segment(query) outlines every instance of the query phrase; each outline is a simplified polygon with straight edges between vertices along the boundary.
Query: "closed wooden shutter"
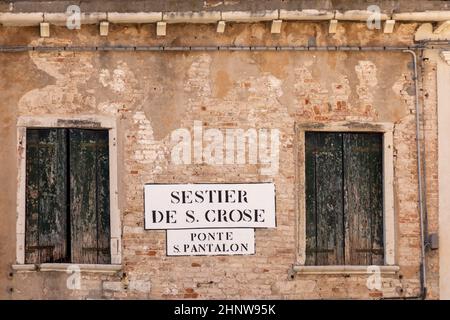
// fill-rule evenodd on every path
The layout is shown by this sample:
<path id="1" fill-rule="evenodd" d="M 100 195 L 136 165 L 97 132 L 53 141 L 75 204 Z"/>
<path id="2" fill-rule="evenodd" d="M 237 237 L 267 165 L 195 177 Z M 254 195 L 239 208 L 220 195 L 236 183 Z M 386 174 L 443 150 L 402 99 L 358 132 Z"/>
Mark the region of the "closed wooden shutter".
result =
<path id="1" fill-rule="evenodd" d="M 68 262 L 67 237 L 67 185 L 66 174 L 67 170 L 66 151 L 66 142 L 67 130 L 61 129 L 27 129 L 26 171 L 26 216 L 25 263 Z"/>
<path id="2" fill-rule="evenodd" d="M 342 134 L 326 133 L 320 134 L 310 133 L 306 133 L 306 161 L 307 227 L 307 252 L 307 264 L 319 265 L 344 264 L 344 241 L 343 237 L 344 233 L 343 202 L 343 175 Z"/>
<path id="3" fill-rule="evenodd" d="M 383 219 L 382 134 L 374 133 L 340 133 L 309 132 L 305 133 L 306 153 L 306 261 L 306 265 L 360 265 L 383 264 L 384 258 L 383 235 Z"/>
<path id="4" fill-rule="evenodd" d="M 70 194 L 71 227 L 72 257 L 72 263 L 110 263 L 109 190 L 109 167 L 108 144 L 108 131 L 91 130 L 69 129 L 70 143 L 70 183 L 71 187 Z"/>
<path id="5" fill-rule="evenodd" d="M 93 263 L 110 263 L 110 228 L 109 205 L 109 161 L 108 130 L 59 129 L 27 129 L 26 198 L 26 216 L 25 263 L 65 262 L 95 264 Z"/>
<path id="6" fill-rule="evenodd" d="M 383 240 L 383 202 L 382 187 L 383 183 L 382 170 L 382 134 L 375 134 L 360 133 L 356 134 L 344 134 L 344 189 L 346 242 L 346 260 L 349 264 L 362 265 L 383 264 L 384 259 Z"/>

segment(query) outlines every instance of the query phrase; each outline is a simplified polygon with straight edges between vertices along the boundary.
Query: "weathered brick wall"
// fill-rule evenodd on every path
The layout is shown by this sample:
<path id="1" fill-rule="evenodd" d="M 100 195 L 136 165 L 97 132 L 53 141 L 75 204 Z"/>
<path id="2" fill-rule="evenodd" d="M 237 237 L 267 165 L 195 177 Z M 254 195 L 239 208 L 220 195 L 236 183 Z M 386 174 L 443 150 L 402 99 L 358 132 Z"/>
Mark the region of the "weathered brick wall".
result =
<path id="1" fill-rule="evenodd" d="M 0 254 L 0 297 L 17 299 L 34 298 L 317 298 L 370 298 L 411 296 L 419 294 L 419 218 L 417 200 L 414 93 L 410 55 L 398 52 L 65 52 L 30 52 L 26 53 L 0 53 L 0 87 L 2 94 L 0 105 L 0 142 L 2 146 L 0 175 L 4 184 L 0 206 L 2 248 Z M 123 272 L 115 275 L 83 273 L 81 290 L 68 290 L 66 286 L 67 274 L 63 272 L 9 272 L 15 260 L 15 233 L 16 151 L 15 122 L 17 115 L 72 115 L 89 114 L 115 116 L 118 122 L 119 194 L 123 233 Z M 383 277 L 383 290 L 368 291 L 366 275 L 298 275 L 292 281 L 287 273 L 296 258 L 295 222 L 297 218 L 295 187 L 295 122 L 306 121 L 331 123 L 345 120 L 349 121 L 394 123 L 395 173 L 395 206 L 398 224 L 397 254 L 400 274 Z M 165 257 L 165 231 L 145 231 L 143 224 L 143 184 L 155 182 L 173 183 L 194 182 L 256 182 L 274 181 L 277 189 L 277 229 L 256 230 L 256 256 L 200 257 Z M 34 29 L 5 28 L 0 31 L 5 43 L 58 45 L 69 44 L 141 44 L 194 45 L 225 44 L 248 45 L 263 44 L 304 45 L 312 41 L 320 45 L 405 45 L 411 43 L 416 24 L 401 24 L 393 36 L 367 30 L 364 24 L 341 24 L 336 35 L 327 35 L 326 24 L 290 24 L 284 27 L 281 36 L 271 35 L 266 24 L 231 25 L 224 35 L 216 35 L 213 26 L 170 26 L 168 37 L 161 40 L 155 39 L 154 30 L 135 26 L 113 27 L 107 40 L 98 38 L 95 27 L 83 27 L 82 31 L 71 32 L 63 28 L 54 28 L 51 39 L 39 40 Z M 174 165 L 170 160 L 170 132 L 179 128 L 191 129 L 195 120 L 202 121 L 204 128 L 274 128 L 280 130 L 280 166 L 277 175 L 263 175 L 261 165 Z M 436 110 L 435 66 L 426 62 L 420 76 L 424 101 L 424 122 L 426 146 L 428 211 L 431 230 L 437 231 Z M 437 252 L 429 254 L 429 296 L 438 297 Z"/>

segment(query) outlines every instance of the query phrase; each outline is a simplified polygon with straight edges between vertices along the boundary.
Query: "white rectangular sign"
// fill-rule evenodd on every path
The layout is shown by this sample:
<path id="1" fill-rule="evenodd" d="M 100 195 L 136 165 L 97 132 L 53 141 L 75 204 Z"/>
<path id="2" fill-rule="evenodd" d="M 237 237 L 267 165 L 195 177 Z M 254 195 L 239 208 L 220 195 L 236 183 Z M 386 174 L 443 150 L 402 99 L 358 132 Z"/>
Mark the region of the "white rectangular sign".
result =
<path id="1" fill-rule="evenodd" d="M 187 256 L 210 255 L 250 255 L 255 253 L 255 246 L 254 229 L 248 229 L 241 228 L 237 229 L 193 229 L 167 230 L 167 256 Z"/>
<path id="2" fill-rule="evenodd" d="M 250 184 L 145 184 L 145 229 L 185 229 L 208 228 L 276 228 L 275 211 L 275 187 L 273 183 L 253 183 Z"/>

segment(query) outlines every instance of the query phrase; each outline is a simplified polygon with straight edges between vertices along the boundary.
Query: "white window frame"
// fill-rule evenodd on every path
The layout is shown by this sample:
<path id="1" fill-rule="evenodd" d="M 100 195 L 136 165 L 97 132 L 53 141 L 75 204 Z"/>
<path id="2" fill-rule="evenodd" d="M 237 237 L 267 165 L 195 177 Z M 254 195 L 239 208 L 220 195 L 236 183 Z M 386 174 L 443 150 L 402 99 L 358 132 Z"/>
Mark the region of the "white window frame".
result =
<path id="1" fill-rule="evenodd" d="M 296 220 L 297 252 L 296 262 L 293 269 L 297 272 L 313 274 L 324 273 L 355 273 L 360 274 L 366 272 L 367 266 L 352 266 L 348 265 L 336 266 L 306 266 L 306 192 L 305 187 L 306 183 L 305 176 L 305 132 L 366 132 L 383 133 L 383 213 L 384 255 L 384 264 L 382 272 L 390 273 L 394 273 L 398 271 L 396 264 L 396 217 L 394 207 L 394 173 L 393 132 L 394 126 L 392 123 L 374 122 L 360 122 L 304 123 L 302 122 L 295 125 L 297 144 L 296 142 L 297 149 L 295 153 L 296 174 L 297 218 Z"/>
<path id="2" fill-rule="evenodd" d="M 43 271 L 48 270 L 54 271 L 61 270 L 65 271 L 68 266 L 75 265 L 94 271 L 114 271 L 120 269 L 113 266 L 116 265 L 120 267 L 122 262 L 121 245 L 121 227 L 120 212 L 118 202 L 118 182 L 117 159 L 117 132 L 116 119 L 110 117 L 90 115 L 83 116 L 77 115 L 76 117 L 44 116 L 22 116 L 18 118 L 17 125 L 18 184 L 17 191 L 16 242 L 16 265 L 13 265 L 13 269 L 22 271 L 31 270 L 36 270 L 36 264 L 25 264 L 25 240 L 26 198 L 26 132 L 27 128 L 69 128 L 92 129 L 108 129 L 109 133 L 109 163 L 110 185 L 110 237 L 111 263 L 107 265 L 95 264 L 70 264 L 47 263 L 41 264 L 39 270 Z"/>

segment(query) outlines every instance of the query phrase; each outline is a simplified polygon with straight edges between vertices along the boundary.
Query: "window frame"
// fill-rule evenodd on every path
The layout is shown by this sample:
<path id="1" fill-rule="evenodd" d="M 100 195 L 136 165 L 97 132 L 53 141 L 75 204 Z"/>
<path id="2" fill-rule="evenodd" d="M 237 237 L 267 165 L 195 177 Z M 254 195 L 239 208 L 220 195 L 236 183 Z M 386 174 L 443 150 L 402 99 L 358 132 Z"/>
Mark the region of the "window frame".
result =
<path id="1" fill-rule="evenodd" d="M 17 146 L 18 164 L 17 162 L 18 173 L 16 227 L 16 263 L 22 267 L 15 268 L 24 270 L 23 266 L 36 266 L 33 264 L 25 264 L 25 239 L 26 199 L 26 132 L 27 128 L 60 128 L 101 129 L 108 130 L 109 134 L 109 155 L 110 193 L 110 245 L 111 263 L 107 265 L 121 265 L 122 261 L 121 246 L 121 227 L 120 212 L 118 202 L 117 140 L 117 132 L 116 119 L 110 117 L 90 115 L 82 116 L 77 115 L 76 117 L 40 116 L 22 116 L 17 119 Z M 83 264 L 84 267 L 98 270 L 101 265 L 95 264 L 89 265 Z M 56 263 L 46 264 L 41 265 L 62 265 L 67 266 L 80 264 L 73 263 L 65 264 Z"/>
<path id="2" fill-rule="evenodd" d="M 394 168 L 393 135 L 394 126 L 392 123 L 376 122 L 349 122 L 343 121 L 341 122 L 323 123 L 299 122 L 295 124 L 295 129 L 296 149 L 294 153 L 295 159 L 295 174 L 296 214 L 296 242 L 297 246 L 296 255 L 296 265 L 305 269 L 312 269 L 324 267 L 319 265 L 315 266 L 309 266 L 305 265 L 306 257 L 306 191 L 305 136 L 305 132 L 352 132 L 383 133 L 383 139 L 383 214 L 384 256 L 384 266 L 394 266 L 396 263 L 396 218 L 394 206 Z M 349 270 L 349 265 L 336 266 L 324 266 L 332 269 L 336 273 L 336 269 Z M 357 266 L 359 271 L 366 266 Z"/>

